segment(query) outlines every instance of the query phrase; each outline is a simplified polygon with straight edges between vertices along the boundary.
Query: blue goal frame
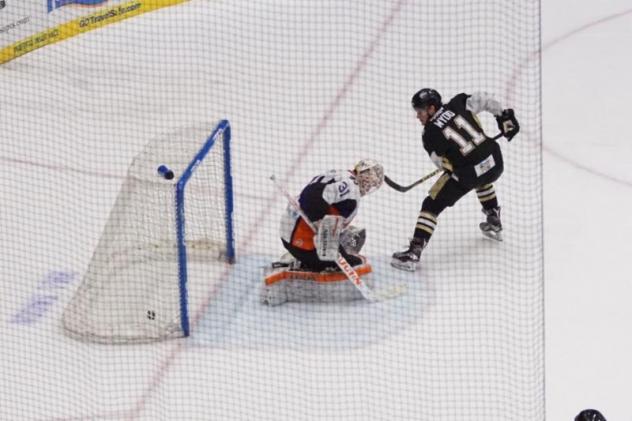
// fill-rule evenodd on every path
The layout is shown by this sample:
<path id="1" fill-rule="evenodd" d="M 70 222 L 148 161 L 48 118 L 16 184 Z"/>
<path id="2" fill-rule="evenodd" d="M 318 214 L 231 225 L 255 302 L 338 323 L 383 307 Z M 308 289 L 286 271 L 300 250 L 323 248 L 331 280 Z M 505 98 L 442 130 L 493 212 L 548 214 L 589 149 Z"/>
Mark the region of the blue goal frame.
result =
<path id="1" fill-rule="evenodd" d="M 188 337 L 190 332 L 187 292 L 187 256 L 185 240 L 185 187 L 197 168 L 212 149 L 218 139 L 223 142 L 224 152 L 223 156 L 224 164 L 224 195 L 226 219 L 226 251 L 225 258 L 227 262 L 231 264 L 235 262 L 235 253 L 233 223 L 233 194 L 230 145 L 231 141 L 231 128 L 228 120 L 221 120 L 182 174 L 176 185 L 176 226 L 178 257 L 181 324 L 183 336 Z"/>

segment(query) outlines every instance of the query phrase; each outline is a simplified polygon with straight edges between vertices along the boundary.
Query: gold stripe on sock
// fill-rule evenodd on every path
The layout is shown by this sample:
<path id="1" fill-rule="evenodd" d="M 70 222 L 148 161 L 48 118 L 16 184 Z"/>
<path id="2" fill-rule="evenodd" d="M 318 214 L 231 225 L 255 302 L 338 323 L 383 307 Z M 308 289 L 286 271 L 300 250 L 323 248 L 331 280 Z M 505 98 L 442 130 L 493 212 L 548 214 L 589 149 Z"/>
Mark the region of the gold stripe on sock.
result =
<path id="1" fill-rule="evenodd" d="M 486 202 L 492 200 L 496 198 L 496 196 L 495 192 L 487 196 L 479 197 L 479 201 L 482 202 Z"/>
<path id="2" fill-rule="evenodd" d="M 434 231 L 435 230 L 430 227 L 426 225 L 417 223 L 416 228 L 427 232 L 428 233 L 432 235 Z"/>
<path id="3" fill-rule="evenodd" d="M 419 213 L 419 218 L 422 219 L 427 219 L 435 223 L 437 223 L 437 219 L 435 215 L 429 212 L 426 212 L 424 211 Z"/>

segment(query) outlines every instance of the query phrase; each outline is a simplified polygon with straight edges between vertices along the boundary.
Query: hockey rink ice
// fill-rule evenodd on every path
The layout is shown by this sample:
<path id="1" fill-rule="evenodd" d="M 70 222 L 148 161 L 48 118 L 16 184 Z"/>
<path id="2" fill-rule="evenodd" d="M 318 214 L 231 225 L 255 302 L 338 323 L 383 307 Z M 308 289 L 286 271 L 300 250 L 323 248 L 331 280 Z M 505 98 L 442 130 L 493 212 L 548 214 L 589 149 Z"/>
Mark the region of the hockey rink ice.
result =
<path id="1" fill-rule="evenodd" d="M 414 23 L 424 13 L 418 1 L 311 2 L 307 1 L 194 1 L 141 16 L 35 51 L 0 67 L 0 256 L 0 337 L 0 420 L 403 420 L 462 421 L 463 407 L 479 408 L 471 420 L 544 420 L 571 420 L 582 408 L 599 408 L 610 421 L 632 421 L 631 377 L 632 217 L 632 143 L 627 122 L 631 93 L 632 10 L 628 1 L 581 2 L 562 0 L 542 4 L 542 116 L 533 111 L 540 89 L 531 90 L 538 33 L 526 43 L 505 44 L 519 49 L 498 82 L 468 73 L 469 56 L 434 80 L 424 80 L 424 73 L 439 74 Z M 495 186 L 503 209 L 504 243 L 483 239 L 477 228 L 483 217 L 473 192 L 443 214 L 418 273 L 392 270 L 388 257 L 407 243 L 429 183 L 403 194 L 385 187 L 364 198 L 354 224 L 367 228 L 366 249 L 378 286 L 406 283 L 405 295 L 382 303 L 260 305 L 258 294 L 264 267 L 283 253 L 277 226 L 286 203 L 267 178 L 273 173 L 293 195 L 314 175 L 331 168 L 350 168 L 359 158 L 378 158 L 392 178 L 406 185 L 435 169 L 420 145 L 421 128 L 409 107 L 410 95 L 425 85 L 460 87 L 440 92 L 446 97 L 480 89 L 498 93 L 505 107 L 530 109 L 521 132 L 510 144 L 502 140 L 506 172 Z M 101 345 L 74 340 L 63 334 L 59 319 L 87 267 L 132 156 L 153 136 L 208 119 L 229 118 L 232 128 L 237 264 L 191 267 L 191 338 L 138 345 Z M 494 30 L 468 33 L 475 42 L 500 38 L 513 22 Z M 543 163 L 539 156 L 540 128 L 527 123 L 543 122 Z M 533 353 L 533 341 L 545 344 L 545 355 Z M 492 118 L 483 121 L 489 135 L 497 132 Z M 327 44 L 314 39 L 315 32 L 330 33 Z M 423 52 L 402 60 L 413 47 Z M 363 12 L 345 14 L 345 4 Z M 327 4 L 327 18 L 316 13 Z"/>

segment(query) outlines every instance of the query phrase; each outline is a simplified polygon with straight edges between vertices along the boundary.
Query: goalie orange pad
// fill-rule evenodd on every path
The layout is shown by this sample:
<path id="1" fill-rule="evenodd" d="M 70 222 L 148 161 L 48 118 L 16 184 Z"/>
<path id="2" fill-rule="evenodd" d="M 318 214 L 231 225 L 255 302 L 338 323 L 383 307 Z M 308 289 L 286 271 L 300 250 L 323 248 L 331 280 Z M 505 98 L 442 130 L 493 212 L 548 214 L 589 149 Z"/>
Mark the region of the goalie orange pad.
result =
<path id="1" fill-rule="evenodd" d="M 276 271 L 270 274 L 265 277 L 265 285 L 271 285 L 278 282 L 290 279 L 295 280 L 299 279 L 304 280 L 309 280 L 322 283 L 345 281 L 347 278 L 345 274 L 339 271 L 333 272 L 317 272 L 309 271 L 291 270 L 283 269 L 285 270 Z M 353 267 L 359 276 L 363 276 L 372 272 L 372 266 L 368 263 L 363 263 L 363 264 Z"/>

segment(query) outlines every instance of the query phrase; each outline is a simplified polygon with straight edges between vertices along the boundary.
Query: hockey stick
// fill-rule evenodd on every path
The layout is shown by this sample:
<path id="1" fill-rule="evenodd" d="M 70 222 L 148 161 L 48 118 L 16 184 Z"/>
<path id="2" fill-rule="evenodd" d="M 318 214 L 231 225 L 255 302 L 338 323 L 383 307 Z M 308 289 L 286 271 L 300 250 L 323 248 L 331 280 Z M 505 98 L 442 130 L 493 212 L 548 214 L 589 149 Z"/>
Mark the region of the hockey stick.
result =
<path id="1" fill-rule="evenodd" d="M 403 193 L 408 191 L 413 188 L 429 179 L 434 176 L 443 171 L 443 169 L 436 169 L 413 183 L 407 186 L 403 186 L 395 182 L 386 175 L 384 177 L 384 181 L 387 185 L 395 190 Z"/>
<path id="2" fill-rule="evenodd" d="M 384 177 L 384 182 L 390 187 L 397 191 L 404 193 L 429 179 L 443 171 L 443 169 L 436 169 L 413 183 L 407 186 L 403 186 L 395 182 L 386 175 Z M 503 136 L 503 133 L 498 133 L 497 135 L 488 139 L 496 140 Z"/>
<path id="3" fill-rule="evenodd" d="M 381 291 L 375 291 L 370 289 L 344 257 L 339 254 L 336 260 L 337 265 L 347 278 L 358 290 L 365 299 L 371 302 L 377 302 L 395 297 L 401 295 L 405 289 L 405 284 L 399 285 L 387 290 Z M 314 233 L 316 233 L 317 229 L 311 220 L 306 216 L 297 200 L 293 197 L 279 184 L 274 175 L 269 177 L 279 192 L 283 194 L 292 208 L 300 215 Z"/>

